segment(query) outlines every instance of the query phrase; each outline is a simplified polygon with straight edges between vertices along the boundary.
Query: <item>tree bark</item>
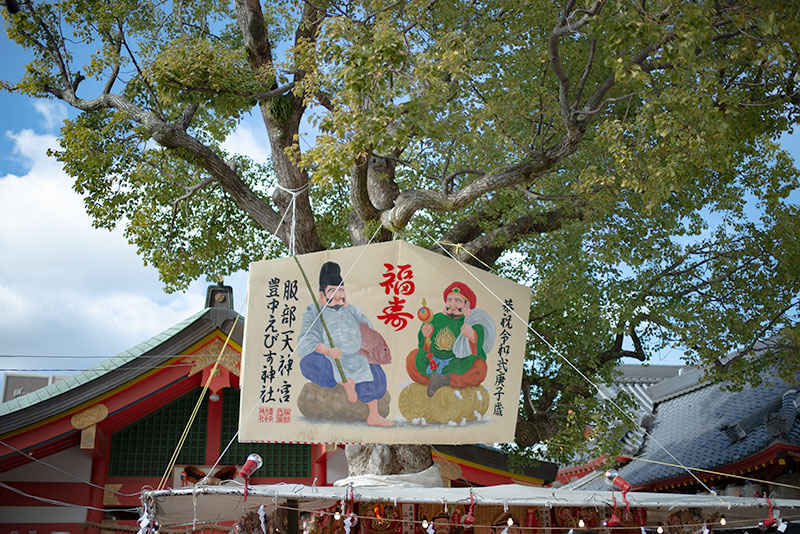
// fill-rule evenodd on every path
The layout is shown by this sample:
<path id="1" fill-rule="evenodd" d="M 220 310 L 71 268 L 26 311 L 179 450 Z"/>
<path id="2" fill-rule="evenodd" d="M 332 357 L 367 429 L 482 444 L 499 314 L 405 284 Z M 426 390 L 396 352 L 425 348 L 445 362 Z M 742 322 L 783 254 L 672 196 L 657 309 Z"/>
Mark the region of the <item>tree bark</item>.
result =
<path id="1" fill-rule="evenodd" d="M 430 445 L 395 445 L 373 444 L 348 444 L 345 449 L 346 456 L 348 461 L 348 471 L 350 476 L 369 474 L 387 475 L 417 473 L 426 469 L 433 465 Z"/>

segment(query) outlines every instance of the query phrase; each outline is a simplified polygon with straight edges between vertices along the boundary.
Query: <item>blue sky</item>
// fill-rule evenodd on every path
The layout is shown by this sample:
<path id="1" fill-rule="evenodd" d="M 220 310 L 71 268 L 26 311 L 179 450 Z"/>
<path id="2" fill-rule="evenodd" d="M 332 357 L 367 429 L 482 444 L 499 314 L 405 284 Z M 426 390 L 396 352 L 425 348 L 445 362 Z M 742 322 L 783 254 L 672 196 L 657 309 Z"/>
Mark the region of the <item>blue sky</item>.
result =
<path id="1" fill-rule="evenodd" d="M 71 190 L 71 181 L 55 160 L 45 155 L 47 148 L 56 148 L 56 136 L 61 123 L 70 111 L 63 104 L 46 100 L 35 100 L 0 91 L 0 105 L 3 111 L 0 134 L 0 279 L 0 370 L 38 371 L 67 374 L 63 369 L 81 369 L 128 348 L 184 319 L 202 308 L 207 285 L 205 281 L 195 282 L 185 293 L 165 294 L 155 269 L 145 266 L 119 230 L 112 232 L 93 229 L 82 207 L 81 198 Z M 264 162 L 267 150 L 263 125 L 253 118 L 245 121 L 227 142 L 229 148 Z M 2 33 L 0 37 L 0 80 L 15 81 L 24 71 L 25 55 Z M 247 273 L 239 273 L 225 281 L 234 286 L 236 309 L 243 310 Z M 800 154 L 800 135 L 796 133 L 783 139 L 783 144 L 797 159 Z M 679 352 L 658 355 L 651 363 L 678 363 Z M 56 355 L 57 359 L 41 358 L 47 355 Z"/>
<path id="2" fill-rule="evenodd" d="M 165 294 L 155 269 L 145 266 L 118 229 L 112 232 L 94 229 L 83 209 L 81 198 L 72 191 L 70 179 L 55 160 L 46 156 L 46 149 L 57 147 L 56 136 L 63 120 L 70 111 L 63 104 L 48 100 L 36 100 L 0 91 L 0 106 L 3 111 L 0 128 L 0 259 L 0 369 L 7 370 L 71 374 L 66 369 L 82 369 L 124 350 L 158 333 L 202 309 L 208 284 L 204 281 L 195 282 L 185 293 Z M 15 81 L 24 71 L 25 57 L 2 31 L 0 37 L 0 80 Z M 247 121 L 229 140 L 230 147 L 263 161 L 267 154 L 258 139 L 257 125 Z M 247 279 L 246 273 L 240 273 L 225 281 L 235 287 L 234 303 L 238 311 L 243 310 Z M 56 355 L 60 358 L 41 358 L 46 355 Z"/>

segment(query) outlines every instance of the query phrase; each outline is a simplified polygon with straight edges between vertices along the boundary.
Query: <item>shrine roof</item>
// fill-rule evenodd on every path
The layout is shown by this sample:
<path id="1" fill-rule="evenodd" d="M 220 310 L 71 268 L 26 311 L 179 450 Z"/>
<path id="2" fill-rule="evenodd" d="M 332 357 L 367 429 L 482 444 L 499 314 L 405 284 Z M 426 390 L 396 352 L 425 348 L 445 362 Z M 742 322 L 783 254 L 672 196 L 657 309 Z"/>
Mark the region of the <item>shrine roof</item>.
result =
<path id="1" fill-rule="evenodd" d="M 635 457 L 639 458 L 618 469 L 621 476 L 635 486 L 677 478 L 689 474 L 678 463 L 694 468 L 716 470 L 747 460 L 777 443 L 800 447 L 800 398 L 798 394 L 800 379 L 788 384 L 772 376 L 766 384 L 737 391 L 726 390 L 723 384 L 710 384 L 702 382 L 702 373 L 695 368 L 648 388 L 648 392 L 654 403 L 654 422 Z M 570 487 L 585 489 L 609 488 L 601 475 L 574 482 Z"/>
<path id="2" fill-rule="evenodd" d="M 0 404 L 0 435 L 54 415 L 113 389 L 179 355 L 185 348 L 236 316 L 233 310 L 217 308 L 205 308 L 150 338 L 122 352 L 87 369 L 24 395 Z M 236 341 L 240 341 L 241 335 L 237 335 Z M 146 355 L 151 357 L 139 358 Z"/>
<path id="3" fill-rule="evenodd" d="M 542 461 L 537 465 L 516 469 L 508 465 L 508 455 L 496 448 L 478 444 L 471 445 L 433 445 L 434 451 L 445 454 L 467 463 L 486 467 L 504 473 L 512 479 L 516 475 L 543 480 L 543 484 L 548 484 L 554 480 L 559 467 L 553 463 Z"/>

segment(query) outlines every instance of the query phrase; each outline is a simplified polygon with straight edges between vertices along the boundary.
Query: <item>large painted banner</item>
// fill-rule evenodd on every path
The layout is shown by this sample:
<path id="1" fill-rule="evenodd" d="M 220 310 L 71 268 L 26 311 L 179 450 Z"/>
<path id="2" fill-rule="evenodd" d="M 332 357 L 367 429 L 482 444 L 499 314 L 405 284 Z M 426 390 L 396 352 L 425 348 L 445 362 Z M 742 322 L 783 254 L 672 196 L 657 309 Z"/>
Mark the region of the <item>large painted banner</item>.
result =
<path id="1" fill-rule="evenodd" d="M 401 241 L 251 263 L 241 379 L 240 441 L 263 441 L 452 444 L 513 441 L 528 324 L 517 317 L 527 318 L 531 295 L 529 288 Z"/>

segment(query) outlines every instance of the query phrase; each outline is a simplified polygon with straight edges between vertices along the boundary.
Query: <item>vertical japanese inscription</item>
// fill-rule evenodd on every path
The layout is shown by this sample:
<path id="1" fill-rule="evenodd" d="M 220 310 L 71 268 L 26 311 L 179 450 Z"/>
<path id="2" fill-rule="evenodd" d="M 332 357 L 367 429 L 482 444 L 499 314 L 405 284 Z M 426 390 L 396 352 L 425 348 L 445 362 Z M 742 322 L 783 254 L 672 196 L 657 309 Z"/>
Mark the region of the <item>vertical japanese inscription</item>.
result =
<path id="1" fill-rule="evenodd" d="M 513 299 L 505 299 L 503 306 L 503 314 L 500 323 L 502 329 L 499 335 L 500 343 L 498 349 L 498 355 L 493 396 L 495 397 L 495 403 L 493 411 L 493 415 L 502 417 L 504 410 L 502 399 L 505 389 L 506 375 L 508 371 L 508 366 L 510 347 L 508 343 L 510 339 L 511 335 L 510 331 L 513 326 L 511 313 L 514 309 Z"/>
<path id="2" fill-rule="evenodd" d="M 291 400 L 291 388 L 290 379 L 294 366 L 293 354 L 295 349 L 295 331 L 294 324 L 297 319 L 298 280 L 282 280 L 276 276 L 268 280 L 265 306 L 267 317 L 264 329 L 261 376 L 260 400 L 262 404 L 288 404 Z M 259 422 L 277 422 L 282 423 L 291 421 L 291 409 L 282 407 L 275 410 L 269 406 L 259 408 Z"/>
<path id="3" fill-rule="evenodd" d="M 414 294 L 415 288 L 415 284 L 413 280 L 413 272 L 410 264 L 400 265 L 395 265 L 388 263 L 384 263 L 385 271 L 382 276 L 384 279 L 379 285 L 383 287 L 386 295 L 395 295 L 389 301 L 387 306 L 382 310 L 382 315 L 378 315 L 377 319 L 399 331 L 403 329 L 407 326 L 409 319 L 413 318 L 413 314 L 404 311 L 405 299 L 401 299 L 400 295 L 406 296 Z"/>

